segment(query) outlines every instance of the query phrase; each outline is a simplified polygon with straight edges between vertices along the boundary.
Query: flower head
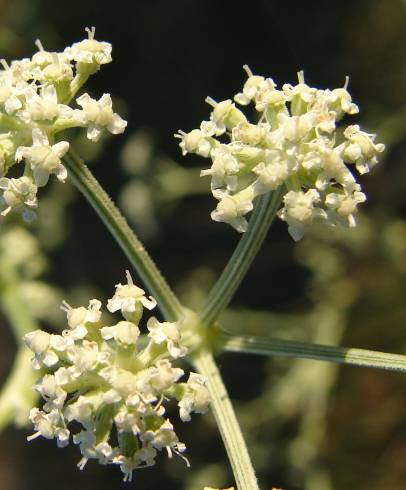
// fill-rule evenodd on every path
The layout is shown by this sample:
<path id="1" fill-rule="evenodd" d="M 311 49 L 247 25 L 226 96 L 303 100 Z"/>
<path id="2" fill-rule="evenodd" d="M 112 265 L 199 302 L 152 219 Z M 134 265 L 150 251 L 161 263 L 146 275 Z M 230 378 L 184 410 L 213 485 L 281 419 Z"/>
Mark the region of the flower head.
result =
<path id="1" fill-rule="evenodd" d="M 93 298 L 87 307 L 72 308 L 65 301 L 61 308 L 66 312 L 68 327 L 61 335 L 52 335 L 40 330 L 29 333 L 23 339 L 33 354 L 33 368 L 42 370 L 44 374 L 34 387 L 44 400 L 42 409 L 32 408 L 30 418 L 35 432 L 27 439 L 32 440 L 40 436 L 56 440 L 59 447 L 69 444 L 73 430 L 73 442 L 78 445 L 82 456 L 78 464 L 82 470 L 89 459 L 95 459 L 101 463 L 118 465 L 124 475 L 124 481 L 131 481 L 134 469 L 155 465 L 157 455 L 164 450 L 170 458 L 174 453 L 186 460 L 183 454 L 187 447 L 178 439 L 172 422 L 166 414 L 166 402 L 174 398 L 178 403 L 181 421 L 189 421 L 191 412 L 205 413 L 210 401 L 204 377 L 191 372 L 187 382 L 180 381 L 184 374 L 183 369 L 173 366 L 173 361 L 187 353 L 182 338 L 179 324 L 164 322 L 151 318 L 148 323 L 150 342 L 142 349 L 139 344 L 140 329 L 138 325 L 144 304 L 151 309 L 156 305 L 155 300 L 146 298 L 143 290 L 133 284 L 131 277 L 127 272 L 127 285 L 117 285 L 115 296 L 109 301 L 110 311 L 122 310 L 123 314 L 132 313 L 141 305 L 137 321 L 123 320 L 112 326 L 104 326 L 101 315 L 101 303 Z"/>
<path id="2" fill-rule="evenodd" d="M 59 133 L 69 128 L 86 128 L 89 139 L 96 141 L 100 136 L 102 130 L 106 129 L 113 134 L 123 133 L 127 123 L 113 111 L 110 94 L 105 94 L 98 100 L 91 99 L 87 93 L 76 99 L 81 108 L 72 108 L 69 104 L 90 75 L 98 70 L 100 66 L 111 61 L 111 44 L 95 40 L 95 28 L 87 29 L 88 38 L 59 53 L 45 50 L 40 41 L 36 41 L 38 50 L 32 57 L 13 61 L 9 64 L 4 60 L 0 60 L 0 111 L 2 112 L 0 138 L 0 177 L 5 177 L 12 166 L 23 163 L 22 177 L 2 180 L 0 184 L 0 198 L 6 205 L 2 212 L 4 216 L 12 210 L 22 214 L 24 219 L 29 220 L 35 217 L 34 210 L 37 206 L 36 192 L 38 187 L 46 186 L 51 174 L 55 174 L 61 183 L 67 179 L 67 172 L 61 161 L 69 148 L 69 143 L 59 138 Z"/>
<path id="3" fill-rule="evenodd" d="M 210 176 L 213 196 L 220 202 L 211 214 L 212 220 L 226 222 L 240 232 L 245 232 L 248 226 L 246 215 L 251 211 L 258 196 L 279 189 L 285 196 L 278 216 L 288 223 L 289 232 L 295 240 L 299 240 L 314 220 L 321 220 L 330 225 L 354 226 L 358 205 L 366 199 L 349 165 L 354 164 L 359 174 L 366 173 L 378 163 L 378 156 L 384 149 L 384 144 L 375 143 L 375 136 L 364 132 L 356 125 L 347 127 L 342 133 L 343 137 L 337 138 L 339 122 L 345 114 L 353 115 L 359 112 L 347 90 L 348 76 L 343 88 L 322 90 L 306 85 L 303 72 L 298 73 L 297 85 L 284 84 L 280 91 L 272 79 L 254 75 L 248 66 L 243 66 L 248 76 L 241 92 L 235 94 L 234 101 L 241 106 L 254 105 L 259 117 L 256 124 L 249 122 L 243 112 L 229 99 L 218 103 L 210 98 L 205 99 L 213 109 L 209 121 L 203 121 L 200 128 L 187 133 L 181 131 L 176 135 L 181 141 L 182 154 L 195 153 L 212 161 L 211 167 L 202 171 L 201 176 Z"/>
<path id="4" fill-rule="evenodd" d="M 90 28 L 92 29 L 86 28 L 88 35 L 88 39 L 73 44 L 72 47 L 66 48 L 64 53 L 72 60 L 85 65 L 100 65 L 109 63 L 113 60 L 111 56 L 112 48 L 111 43 L 97 41 L 95 38 L 95 27 Z"/>

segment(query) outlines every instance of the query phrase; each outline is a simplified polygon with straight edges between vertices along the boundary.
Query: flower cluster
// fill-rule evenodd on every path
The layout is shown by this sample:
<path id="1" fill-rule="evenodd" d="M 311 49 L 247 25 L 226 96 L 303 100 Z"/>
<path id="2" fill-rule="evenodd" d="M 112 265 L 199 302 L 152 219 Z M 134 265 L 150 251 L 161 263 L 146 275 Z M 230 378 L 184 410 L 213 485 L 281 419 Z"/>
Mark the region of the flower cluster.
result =
<path id="1" fill-rule="evenodd" d="M 82 457 L 78 465 L 81 470 L 89 459 L 96 459 L 102 464 L 119 464 L 125 481 L 131 481 L 133 469 L 154 465 L 158 451 L 165 449 L 170 458 L 173 453 L 181 455 L 187 447 L 179 440 L 169 419 L 165 417 L 165 405 L 171 398 L 177 401 L 181 421 L 189 421 L 191 412 L 204 413 L 208 408 L 209 396 L 204 377 L 192 372 L 186 382 L 178 381 L 184 374 L 184 370 L 173 366 L 171 361 L 186 355 L 186 349 L 183 344 L 179 323 L 160 322 L 152 316 L 147 323 L 149 341 L 145 347 L 140 348 L 140 330 L 138 324 L 144 308 L 153 309 L 157 302 L 152 298 L 147 298 L 144 291 L 133 284 L 131 277 L 127 271 L 127 284 L 117 284 L 114 296 L 108 301 L 107 308 L 111 313 L 120 310 L 124 319 L 111 326 L 104 326 L 101 317 L 101 302 L 95 299 L 91 300 L 88 307 L 73 308 L 64 302 L 62 308 L 66 311 L 68 327 L 61 335 L 50 334 L 41 330 L 32 331 L 24 337 L 25 343 L 34 354 L 32 362 L 34 369 L 40 369 L 45 373 L 35 386 L 45 401 L 42 409 L 32 408 L 30 418 L 36 432 L 27 439 L 31 440 L 39 436 L 49 439 L 55 438 L 59 447 L 67 445 L 70 439 L 69 423 L 75 422 L 81 430 L 73 435 L 73 442 L 79 445 Z"/>
<path id="2" fill-rule="evenodd" d="M 247 230 L 246 216 L 253 208 L 253 202 L 256 197 L 280 188 L 284 193 L 283 204 L 277 215 L 288 224 L 290 233 L 295 240 L 299 240 L 313 220 L 321 220 L 330 225 L 343 224 L 350 227 L 355 226 L 355 216 L 358 204 L 367 200 L 349 165 L 354 165 L 358 174 L 364 174 L 377 164 L 377 155 L 384 150 L 384 144 L 375 144 L 375 136 L 362 131 L 358 125 L 349 126 L 338 136 L 337 123 L 345 114 L 355 114 L 359 112 L 347 90 L 348 78 L 344 87 L 331 90 L 322 90 L 311 87 L 305 83 L 303 72 L 299 72 L 297 85 L 284 84 L 279 91 L 272 79 L 254 75 L 246 65 L 248 77 L 241 93 L 235 94 L 234 101 L 226 100 L 218 103 L 210 98 L 205 99 L 213 108 L 210 119 L 202 122 L 200 128 L 187 133 L 179 130 L 180 145 L 183 154 L 194 153 L 212 160 L 212 167 L 202 171 L 201 176 L 211 176 L 211 189 L 214 197 L 219 201 L 216 208 L 211 214 L 213 220 L 228 223 L 241 233 Z M 252 102 L 259 115 L 257 124 L 251 123 L 235 103 L 245 107 Z"/>
<path id="3" fill-rule="evenodd" d="M 68 173 L 60 161 L 69 149 L 69 144 L 66 140 L 55 143 L 56 135 L 67 128 L 78 127 L 87 127 L 87 137 L 96 142 L 104 129 L 114 134 L 123 133 L 127 123 L 118 115 L 113 112 L 110 94 L 105 94 L 98 100 L 93 99 L 86 93 L 75 99 L 79 108 L 71 108 L 69 104 L 89 77 L 98 70 L 101 65 L 111 62 L 111 44 L 104 42 L 100 42 L 95 39 L 95 28 L 87 29 L 88 38 L 67 48 L 62 52 L 49 52 L 44 49 L 40 41 L 36 42 L 38 50 L 32 57 L 12 61 L 9 65 L 5 60 L 1 60 L 2 68 L 0 72 L 0 187 L 2 191 L 0 199 L 1 215 L 5 216 L 12 210 L 19 212 L 27 222 L 35 217 L 34 209 L 37 205 L 37 189 L 47 184 L 50 175 L 54 174 L 59 181 L 64 182 Z M 24 161 L 23 176 L 16 178 L 9 178 L 5 176 L 12 165 Z"/>

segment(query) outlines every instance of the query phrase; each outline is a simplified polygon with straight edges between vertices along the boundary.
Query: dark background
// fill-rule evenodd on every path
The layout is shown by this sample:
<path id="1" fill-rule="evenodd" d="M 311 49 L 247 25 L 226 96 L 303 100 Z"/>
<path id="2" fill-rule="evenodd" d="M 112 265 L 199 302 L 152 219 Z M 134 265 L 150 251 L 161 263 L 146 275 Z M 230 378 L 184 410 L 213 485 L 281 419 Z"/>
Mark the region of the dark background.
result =
<path id="1" fill-rule="evenodd" d="M 129 121 L 125 135 L 106 139 L 103 148 L 90 160 L 96 177 L 116 200 L 127 180 L 139 181 L 155 190 L 150 200 L 157 226 L 153 233 L 132 222 L 170 283 L 186 297 L 194 280 L 206 290 L 223 267 L 239 237 L 230 227 L 210 221 L 209 212 L 215 205 L 209 193 L 196 195 L 189 189 L 183 199 L 161 200 L 157 173 L 166 171 L 155 161 L 163 156 L 187 168 L 206 168 L 207 162 L 192 156 L 182 158 L 173 134 L 180 128 L 189 131 L 210 113 L 204 101 L 207 94 L 220 101 L 239 91 L 246 78 L 241 66 L 247 63 L 255 73 L 272 77 L 276 83 L 295 82 L 297 71 L 304 69 L 307 83 L 322 88 L 342 87 L 346 75 L 350 75 L 350 92 L 362 112 L 352 120 L 378 135 L 378 140 L 388 143 L 383 165 L 362 181 L 369 199 L 364 209 L 369 219 L 369 237 L 361 246 L 338 246 L 347 266 L 340 273 L 357 286 L 357 299 L 345 307 L 341 344 L 403 353 L 406 347 L 404 294 L 406 289 L 403 266 L 393 265 L 381 239 L 387 222 L 404 223 L 406 175 L 404 160 L 406 125 L 406 3 L 399 0 L 339 1 L 281 1 L 253 0 L 246 2 L 195 0 L 113 2 L 95 1 L 0 0 L 0 56 L 8 60 L 33 55 L 35 39 L 40 38 L 46 50 L 60 50 L 84 37 L 84 27 L 96 25 L 96 38 L 113 43 L 113 63 L 107 65 L 87 83 L 86 90 L 98 97 L 105 92 L 113 94 L 117 111 Z M 286 490 L 364 489 L 373 490 L 404 490 L 406 471 L 405 379 L 402 375 L 347 367 L 339 369 L 325 395 L 325 411 L 316 426 L 322 432 L 309 463 L 301 465 L 302 451 L 289 446 L 303 428 L 303 407 L 281 412 L 264 427 L 252 423 L 256 416 L 253 401 L 272 414 L 272 398 L 262 394 L 283 380 L 288 389 L 297 390 L 297 381 L 289 388 L 289 362 L 265 361 L 251 357 L 239 358 L 229 355 L 219 358 L 229 389 L 241 412 L 263 488 L 280 487 Z M 192 470 L 186 470 L 181 460 L 167 461 L 162 457 L 156 468 L 135 472 L 133 484 L 122 484 L 118 468 L 100 467 L 91 461 L 81 473 L 74 466 L 80 458 L 76 447 L 57 449 L 53 441 L 37 440 L 25 443 L 26 432 L 8 428 L 0 437 L 0 488 L 9 490 L 130 488 L 189 489 L 232 483 L 221 442 L 210 419 L 196 416 L 190 424 L 179 428 L 179 435 L 188 447 Z M 250 318 L 249 309 L 272 310 L 284 318 L 288 314 L 305 314 L 317 305 L 317 271 L 324 271 L 321 254 L 313 269 L 301 259 L 283 223 L 277 223 L 232 304 L 240 319 L 230 321 L 245 331 L 240 318 Z M 80 284 L 92 287 L 105 300 L 129 264 L 82 197 L 72 196 L 66 209 L 63 242 L 56 247 L 44 245 L 51 257 L 46 279 L 69 293 Z M 147 131 L 152 141 L 151 167 L 145 171 L 124 171 L 119 159 L 126 141 L 139 130 Z M 328 478 L 319 480 L 309 477 L 316 466 Z M 2 360 L 2 373 L 6 377 L 12 350 Z M 192 481 L 190 474 L 201 474 L 201 484 Z M 398 246 L 405 255 L 404 246 L 398 240 Z"/>

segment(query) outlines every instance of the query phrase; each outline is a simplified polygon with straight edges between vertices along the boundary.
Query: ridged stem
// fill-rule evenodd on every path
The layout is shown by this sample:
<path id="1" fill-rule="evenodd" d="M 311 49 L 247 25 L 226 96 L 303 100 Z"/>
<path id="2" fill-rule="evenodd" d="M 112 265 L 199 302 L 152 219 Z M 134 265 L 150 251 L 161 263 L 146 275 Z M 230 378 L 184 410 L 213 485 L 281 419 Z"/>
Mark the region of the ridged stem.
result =
<path id="1" fill-rule="evenodd" d="M 220 314 L 228 305 L 241 283 L 265 239 L 267 233 L 272 223 L 280 204 L 285 189 L 282 185 L 280 188 L 259 198 L 251 217 L 247 231 L 243 234 L 236 248 L 218 280 L 210 291 L 204 306 L 198 317 L 200 324 L 210 325 L 217 319 Z"/>
<path id="2" fill-rule="evenodd" d="M 203 349 L 196 353 L 192 360 L 197 370 L 207 378 L 207 387 L 211 396 L 211 407 L 230 461 L 238 490 L 259 490 L 258 484 L 245 441 L 240 428 L 232 405 L 212 353 Z"/>
<path id="3" fill-rule="evenodd" d="M 0 432 L 12 421 L 18 424 L 24 424 L 30 408 L 35 405 L 38 394 L 34 391 L 32 387 L 39 374 L 32 370 L 31 362 L 32 352 L 23 344 L 22 337 L 29 332 L 38 329 L 39 326 L 34 318 L 30 315 L 18 289 L 18 279 L 8 267 L 3 267 L 0 276 L 0 307 L 7 318 L 12 329 L 18 348 L 12 368 L 5 383 L 1 388 L 0 395 Z"/>
<path id="4" fill-rule="evenodd" d="M 333 362 L 343 364 L 388 370 L 402 372 L 406 372 L 406 356 L 397 354 L 354 348 L 337 347 L 318 344 L 311 344 L 265 337 L 247 336 L 236 336 L 226 333 L 221 333 L 217 339 L 222 350 L 230 352 L 256 354 L 268 356 L 290 357 Z"/>

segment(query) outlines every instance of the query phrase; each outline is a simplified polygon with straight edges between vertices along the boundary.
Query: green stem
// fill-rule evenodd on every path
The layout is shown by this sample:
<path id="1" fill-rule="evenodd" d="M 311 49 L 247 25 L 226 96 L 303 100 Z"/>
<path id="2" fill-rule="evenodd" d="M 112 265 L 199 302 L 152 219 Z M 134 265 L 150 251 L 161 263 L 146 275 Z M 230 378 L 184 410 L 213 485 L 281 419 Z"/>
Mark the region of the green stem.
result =
<path id="1" fill-rule="evenodd" d="M 34 405 L 39 395 L 33 390 L 33 386 L 38 377 L 38 373 L 33 370 L 31 364 L 32 352 L 28 350 L 25 346 L 21 346 L 16 355 L 12 369 L 5 383 L 1 388 L 0 397 L 0 432 L 12 421 L 18 425 L 23 425 L 27 423 L 29 411 Z"/>
<path id="2" fill-rule="evenodd" d="M 60 98 L 60 102 L 67 105 L 70 103 L 80 89 L 86 82 L 92 73 L 90 72 L 82 72 L 76 74 L 74 78 L 69 85 L 66 90 L 63 91 Z"/>
<path id="3" fill-rule="evenodd" d="M 207 378 L 207 387 L 211 396 L 211 405 L 213 413 L 221 434 L 232 468 L 235 477 L 238 490 L 259 490 L 257 481 L 247 448 L 231 403 L 217 366 L 211 353 L 206 350 L 199 350 L 193 358 L 193 362 L 197 370 Z"/>
<path id="4" fill-rule="evenodd" d="M 204 306 L 199 316 L 199 323 L 208 325 L 214 322 L 222 311 L 226 308 L 242 281 L 260 248 L 272 223 L 280 204 L 281 199 L 285 190 L 283 185 L 280 188 L 259 198 L 249 222 L 248 229 L 243 235 L 221 275 L 211 290 Z"/>
<path id="5" fill-rule="evenodd" d="M 70 150 L 63 160 L 72 181 L 92 206 L 111 233 L 143 281 L 150 292 L 155 298 L 165 318 L 169 320 L 176 320 L 182 316 L 182 306 L 148 254 L 142 244 L 128 225 L 125 219 L 82 160 Z"/>
<path id="6" fill-rule="evenodd" d="M 218 338 L 219 344 L 224 351 L 242 353 L 256 354 L 270 356 L 290 357 L 333 362 L 344 364 L 402 372 L 406 372 L 406 356 L 402 355 L 355 348 L 349 348 L 330 346 L 318 344 L 311 344 L 265 337 L 247 336 L 236 336 L 223 332 Z"/>
<path id="7" fill-rule="evenodd" d="M 9 321 L 12 328 L 15 339 L 19 347 L 14 362 L 12 369 L 5 383 L 1 388 L 0 397 L 0 431 L 13 421 L 18 425 L 22 425 L 27 422 L 29 410 L 34 406 L 38 395 L 32 387 L 38 377 L 38 373 L 33 370 L 31 364 L 32 352 L 27 349 L 23 343 L 22 338 L 25 334 L 39 328 L 38 324 L 29 314 L 25 305 L 22 301 L 18 288 L 18 279 L 9 268 L 3 267 L 1 273 L 0 306 Z"/>

